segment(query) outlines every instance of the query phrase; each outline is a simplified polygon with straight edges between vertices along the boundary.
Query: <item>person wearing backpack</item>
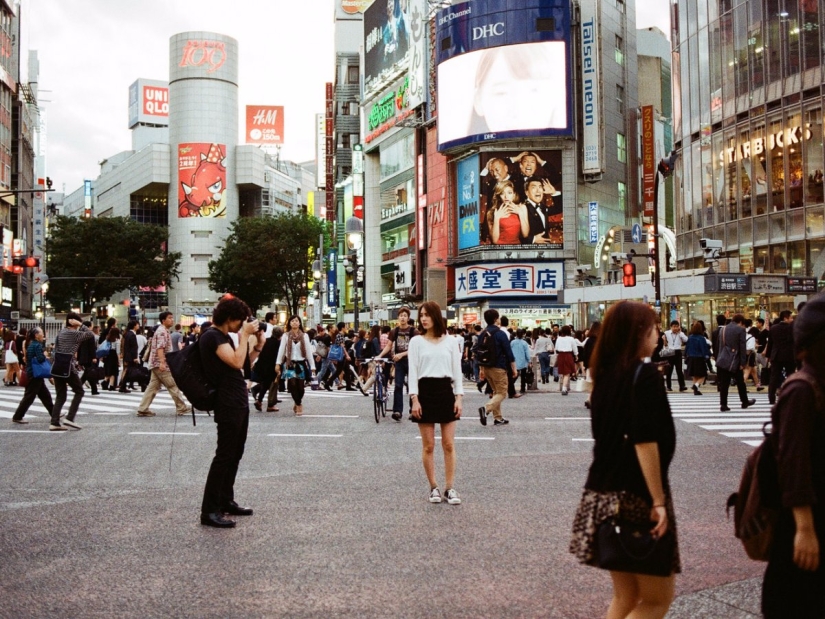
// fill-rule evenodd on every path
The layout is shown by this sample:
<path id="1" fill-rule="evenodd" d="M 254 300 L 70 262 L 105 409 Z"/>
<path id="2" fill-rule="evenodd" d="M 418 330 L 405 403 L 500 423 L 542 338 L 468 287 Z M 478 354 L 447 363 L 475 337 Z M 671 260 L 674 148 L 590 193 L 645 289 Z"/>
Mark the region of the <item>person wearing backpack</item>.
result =
<path id="1" fill-rule="evenodd" d="M 80 379 L 80 371 L 75 359 L 79 347 L 87 340 L 93 340 L 94 336 L 90 329 L 82 325 L 82 317 L 74 312 L 68 312 L 64 328 L 59 332 L 55 340 L 53 367 L 52 371 L 56 395 L 52 414 L 52 418 L 59 421 L 62 408 L 67 398 L 67 387 L 71 388 L 74 395 L 63 425 L 78 430 L 82 429 L 81 425 L 74 420 L 85 392 Z M 58 365 L 64 365 L 66 372 L 61 371 Z"/>
<path id="2" fill-rule="evenodd" d="M 478 408 L 481 425 L 487 426 L 487 417 L 491 412 L 494 417 L 494 425 L 505 425 L 510 422 L 502 416 L 501 403 L 507 396 L 508 388 L 508 372 L 514 377 L 518 375 L 515 360 L 507 333 L 499 327 L 500 317 L 497 310 L 490 308 L 484 312 L 484 317 L 487 327 L 481 334 L 476 351 L 476 357 L 480 363 L 480 380 L 487 380 L 493 391 L 493 396 L 489 403 Z"/>
<path id="3" fill-rule="evenodd" d="M 392 353 L 392 359 L 395 365 L 395 385 L 393 397 L 392 418 L 398 422 L 403 418 L 404 404 L 403 394 L 405 381 L 409 371 L 409 367 L 407 358 L 410 340 L 419 334 L 410 322 L 410 309 L 405 306 L 398 309 L 398 316 L 399 324 L 389 334 L 388 342 L 381 352 L 379 356 L 386 357 Z"/>
<path id="4" fill-rule="evenodd" d="M 818 386 L 825 384 L 825 295 L 820 294 L 807 302 L 793 323 L 793 338 L 798 356 L 802 361 L 801 376 L 786 381 L 776 405 L 771 412 L 772 432 L 769 439 L 775 441 L 779 491 L 781 506 L 763 582 L 762 595 L 762 611 L 766 619 L 790 617 L 797 619 L 825 618 L 825 562 L 822 557 L 825 546 L 825 395 Z"/>

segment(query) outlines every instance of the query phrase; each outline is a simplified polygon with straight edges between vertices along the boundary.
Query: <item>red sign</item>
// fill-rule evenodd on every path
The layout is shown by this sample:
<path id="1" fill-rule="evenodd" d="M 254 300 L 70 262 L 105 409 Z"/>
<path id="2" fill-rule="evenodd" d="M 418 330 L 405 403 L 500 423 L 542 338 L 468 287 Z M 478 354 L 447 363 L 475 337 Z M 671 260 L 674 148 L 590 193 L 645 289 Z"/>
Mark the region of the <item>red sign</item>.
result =
<path id="1" fill-rule="evenodd" d="M 227 57 L 224 42 L 216 41 L 202 40 L 198 41 L 188 40 L 186 45 L 183 51 L 179 66 L 184 67 L 191 66 L 193 67 L 208 66 L 207 73 L 212 73 L 218 70 L 225 62 Z"/>
<path id="2" fill-rule="evenodd" d="M 169 89 L 165 87 L 148 86 L 144 85 L 142 96 L 142 110 L 144 114 L 152 116 L 168 117 L 169 111 Z"/>
<path id="3" fill-rule="evenodd" d="M 226 206 L 223 200 L 226 189 L 225 145 L 212 143 L 184 143 L 178 145 L 178 173 L 179 217 L 207 217 L 214 218 L 226 216 Z"/>
<path id="4" fill-rule="evenodd" d="M 654 185 L 656 181 L 655 149 L 654 144 L 654 129 L 653 106 L 643 106 L 641 124 L 643 177 L 642 187 L 643 193 L 644 217 L 652 217 L 654 209 Z"/>
<path id="5" fill-rule="evenodd" d="M 326 175 L 325 188 L 326 212 L 326 220 L 332 222 L 336 221 L 335 205 L 334 200 L 335 195 L 334 184 L 334 156 L 335 152 L 334 127 L 334 94 L 333 83 L 326 83 L 325 92 L 326 105 L 325 110 L 325 171 Z"/>
<path id="6" fill-rule="evenodd" d="M 246 144 L 279 145 L 283 144 L 284 127 L 283 106 L 268 106 L 246 105 Z"/>

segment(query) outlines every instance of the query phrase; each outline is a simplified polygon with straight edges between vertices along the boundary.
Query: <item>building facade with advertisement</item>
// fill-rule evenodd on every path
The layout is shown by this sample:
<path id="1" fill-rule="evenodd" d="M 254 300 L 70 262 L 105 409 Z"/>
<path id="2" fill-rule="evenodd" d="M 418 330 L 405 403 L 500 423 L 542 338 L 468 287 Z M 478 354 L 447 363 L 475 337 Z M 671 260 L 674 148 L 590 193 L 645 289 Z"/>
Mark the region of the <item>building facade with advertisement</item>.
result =
<path id="1" fill-rule="evenodd" d="M 823 69 L 821 36 L 825 18 L 819 2 L 779 3 L 761 0 L 701 3 L 672 0 L 674 96 L 674 139 L 680 158 L 674 171 L 676 194 L 677 259 L 680 269 L 700 269 L 712 264 L 718 273 L 731 276 L 736 285 L 720 286 L 714 279 L 679 298 L 678 309 L 688 316 L 708 318 L 719 312 L 741 311 L 750 317 L 791 309 L 811 292 L 810 278 L 815 278 L 817 291 L 825 275 L 825 202 L 823 195 L 825 156 L 823 149 Z M 723 250 L 708 263 L 700 239 L 720 241 Z"/>
<path id="2" fill-rule="evenodd" d="M 529 328 L 557 323 L 584 323 L 578 302 L 566 302 L 565 289 L 581 286 L 576 267 L 589 264 L 587 271 L 597 271 L 597 244 L 612 229 L 624 228 L 639 212 L 635 196 L 638 190 L 636 144 L 637 95 L 634 3 L 603 3 L 587 0 L 580 3 L 580 19 L 574 24 L 571 4 L 562 0 L 532 0 L 518 4 L 462 2 L 436 12 L 432 55 L 436 86 L 437 148 L 446 160 L 445 210 L 453 225 L 455 243 L 448 259 L 453 271 L 447 290 L 461 324 L 483 323 L 483 312 L 492 306 L 510 317 L 512 325 Z"/>

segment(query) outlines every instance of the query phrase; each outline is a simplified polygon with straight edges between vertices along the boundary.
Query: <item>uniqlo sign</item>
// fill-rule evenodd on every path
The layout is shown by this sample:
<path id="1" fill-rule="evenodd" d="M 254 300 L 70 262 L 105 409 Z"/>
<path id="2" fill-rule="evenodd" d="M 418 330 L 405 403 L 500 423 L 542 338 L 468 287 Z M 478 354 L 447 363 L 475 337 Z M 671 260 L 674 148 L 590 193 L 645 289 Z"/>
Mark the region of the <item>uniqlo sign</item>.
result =
<path id="1" fill-rule="evenodd" d="M 142 102 L 143 114 L 150 116 L 156 116 L 168 118 L 169 112 L 169 89 L 166 87 L 143 85 L 143 95 L 141 101 Z"/>
<path id="2" fill-rule="evenodd" d="M 283 106 L 267 106 L 247 105 L 246 110 L 246 144 L 272 145 L 282 145 L 284 131 Z"/>

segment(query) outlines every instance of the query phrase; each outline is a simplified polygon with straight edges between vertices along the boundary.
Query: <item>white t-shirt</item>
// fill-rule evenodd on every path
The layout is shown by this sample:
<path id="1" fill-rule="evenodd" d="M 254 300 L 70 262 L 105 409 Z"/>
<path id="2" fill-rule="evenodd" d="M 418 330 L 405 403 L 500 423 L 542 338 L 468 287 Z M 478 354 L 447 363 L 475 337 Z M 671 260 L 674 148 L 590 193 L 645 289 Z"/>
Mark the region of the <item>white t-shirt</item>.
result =
<path id="1" fill-rule="evenodd" d="M 439 378 L 448 377 L 452 379 L 453 391 L 454 395 L 463 395 L 463 377 L 461 369 L 461 354 L 452 337 L 444 336 L 437 342 L 432 342 L 422 335 L 410 339 L 408 351 L 409 369 L 408 380 L 409 396 L 418 395 L 418 380 L 422 378 Z"/>

